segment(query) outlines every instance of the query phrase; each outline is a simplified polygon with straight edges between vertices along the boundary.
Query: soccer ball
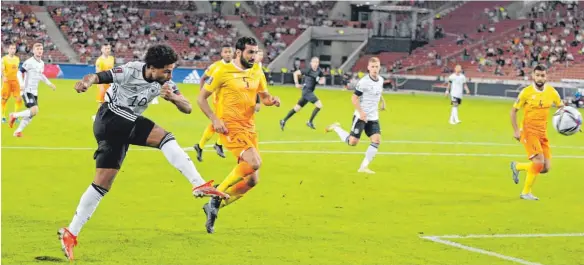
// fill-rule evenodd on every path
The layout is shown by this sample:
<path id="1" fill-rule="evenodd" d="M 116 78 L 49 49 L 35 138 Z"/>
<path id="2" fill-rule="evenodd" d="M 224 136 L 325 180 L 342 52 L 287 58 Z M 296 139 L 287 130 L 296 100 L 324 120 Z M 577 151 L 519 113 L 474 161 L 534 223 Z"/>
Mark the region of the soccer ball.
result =
<path id="1" fill-rule="evenodd" d="M 555 112 L 552 120 L 554 128 L 561 134 L 567 136 L 575 134 L 577 132 L 579 132 L 582 124 L 582 116 L 580 112 L 574 107 L 567 106 L 562 108 Z"/>

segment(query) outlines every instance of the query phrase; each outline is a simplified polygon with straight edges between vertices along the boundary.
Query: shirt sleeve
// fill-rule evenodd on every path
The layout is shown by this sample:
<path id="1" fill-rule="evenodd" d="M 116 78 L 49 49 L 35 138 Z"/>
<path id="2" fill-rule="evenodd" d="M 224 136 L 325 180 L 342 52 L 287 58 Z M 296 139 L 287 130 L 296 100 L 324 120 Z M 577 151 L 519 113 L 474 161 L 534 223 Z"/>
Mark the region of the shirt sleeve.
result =
<path id="1" fill-rule="evenodd" d="M 555 88 L 554 88 L 553 92 L 552 96 L 553 94 L 553 102 L 556 107 L 559 107 L 564 105 L 562 100 L 559 94 Z"/>
<path id="2" fill-rule="evenodd" d="M 358 96 L 362 96 L 364 91 L 364 89 L 362 85 L 362 80 L 360 80 L 357 84 L 355 88 L 355 90 L 354 94 Z"/>
<path id="3" fill-rule="evenodd" d="M 221 87 L 222 83 L 222 70 L 219 66 L 219 68 L 214 69 L 214 71 L 210 73 L 207 79 L 205 80 L 204 89 L 210 92 L 214 92 L 218 90 Z"/>
<path id="4" fill-rule="evenodd" d="M 265 76 L 261 70 L 258 70 L 258 74 L 260 74 L 260 80 L 258 89 L 258 93 L 267 93 L 268 91 L 267 84 L 267 80 Z"/>
<path id="5" fill-rule="evenodd" d="M 115 67 L 110 70 L 113 78 L 113 83 L 122 84 L 126 82 L 131 74 L 132 74 L 132 70 L 127 64 L 121 66 Z"/>
<path id="6" fill-rule="evenodd" d="M 21 72 L 24 73 L 28 71 L 30 67 L 28 63 L 27 62 L 26 60 L 22 65 L 20 69 Z"/>
<path id="7" fill-rule="evenodd" d="M 518 96 L 514 104 L 513 103 L 513 108 L 518 109 L 522 109 L 526 103 L 527 102 L 527 98 L 525 90 L 522 90 Z"/>

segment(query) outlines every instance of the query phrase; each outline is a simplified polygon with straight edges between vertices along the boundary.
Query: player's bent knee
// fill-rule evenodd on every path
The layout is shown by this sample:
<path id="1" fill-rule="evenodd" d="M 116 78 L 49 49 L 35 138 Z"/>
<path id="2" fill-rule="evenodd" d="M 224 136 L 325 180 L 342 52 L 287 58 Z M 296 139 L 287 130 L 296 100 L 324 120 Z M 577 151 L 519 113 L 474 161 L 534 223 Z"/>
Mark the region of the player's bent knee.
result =
<path id="1" fill-rule="evenodd" d="M 175 138 L 173 134 L 169 132 L 166 132 L 165 136 L 162 139 L 159 144 L 157 148 L 160 149 L 162 149 L 163 146 L 169 142 L 175 140 Z"/>
<path id="2" fill-rule="evenodd" d="M 259 182 L 259 175 L 257 170 L 255 173 L 250 176 L 247 182 L 247 184 L 249 187 L 253 187 L 257 185 Z"/>
<path id="3" fill-rule="evenodd" d="M 295 105 L 293 108 L 294 111 L 297 112 L 301 110 L 302 108 L 303 107 L 299 105 Z"/>
<path id="4" fill-rule="evenodd" d="M 169 133 L 162 128 L 157 125 L 154 125 L 154 126 L 151 130 L 146 140 L 146 144 L 151 147 L 155 147 L 160 148 L 161 144 L 165 137 L 167 137 L 168 134 Z"/>
<path id="5" fill-rule="evenodd" d="M 351 136 L 348 141 L 348 143 L 347 141 L 348 145 L 352 146 L 356 146 L 358 144 L 359 140 L 360 139 Z"/>
<path id="6" fill-rule="evenodd" d="M 31 115 L 33 116 L 38 115 L 39 111 L 39 110 L 38 106 L 34 106 L 30 108 Z"/>
<path id="7" fill-rule="evenodd" d="M 100 168 L 96 169 L 96 174 L 93 183 L 102 188 L 109 191 L 111 188 L 113 184 L 113 182 L 119 170 L 118 169 L 108 168 Z"/>
<path id="8" fill-rule="evenodd" d="M 322 109 L 323 107 L 323 105 L 321 101 L 320 100 L 316 102 L 315 105 L 316 107 Z"/>

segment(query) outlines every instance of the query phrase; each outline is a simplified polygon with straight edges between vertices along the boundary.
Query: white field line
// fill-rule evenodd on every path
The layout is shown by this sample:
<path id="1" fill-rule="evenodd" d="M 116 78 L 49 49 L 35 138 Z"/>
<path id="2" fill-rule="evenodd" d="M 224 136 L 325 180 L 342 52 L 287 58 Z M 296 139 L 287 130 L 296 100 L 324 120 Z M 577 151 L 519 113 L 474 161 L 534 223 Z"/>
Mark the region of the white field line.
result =
<path id="1" fill-rule="evenodd" d="M 429 237 L 445 238 L 456 239 L 482 238 L 522 238 L 545 237 L 584 237 L 584 233 L 553 233 L 549 234 L 548 233 L 544 234 L 498 234 L 472 235 L 474 234 L 466 235 L 452 235 L 430 236 L 426 236 Z"/>
<path id="2" fill-rule="evenodd" d="M 421 238 L 442 244 L 458 248 L 465 250 L 482 254 L 527 265 L 542 265 L 541 263 L 537 263 L 514 257 L 510 256 L 502 255 L 502 254 L 487 250 L 468 246 L 455 242 L 445 239 L 458 239 L 481 238 L 524 238 L 547 237 L 584 237 L 584 233 L 551 233 L 549 234 L 501 234 L 479 235 L 453 235 L 431 236 L 422 236 Z"/>
<path id="3" fill-rule="evenodd" d="M 439 243 L 453 247 L 459 248 L 465 250 L 472 252 L 478 253 L 506 260 L 515 262 L 520 264 L 529 265 L 541 265 L 543 264 L 529 261 L 514 257 L 504 255 L 494 252 L 478 248 L 468 246 L 458 243 L 436 237 L 423 237 L 423 238 L 434 242 Z"/>
<path id="4" fill-rule="evenodd" d="M 523 157 L 526 155 L 520 154 L 509 154 L 487 153 L 450 153 L 428 152 L 378 152 L 377 155 L 406 156 L 425 156 L 468 157 Z M 319 150 L 321 151 L 313 150 L 260 150 L 260 153 L 291 154 L 316 154 L 339 155 L 363 155 L 363 151 L 333 151 Z M 31 150 L 48 150 L 71 151 L 80 151 L 95 150 L 95 148 L 87 147 L 54 147 L 32 146 L 3 146 L 2 149 Z M 554 159 L 584 159 L 584 155 L 580 156 L 576 155 L 555 155 Z M 156 151 L 156 148 L 144 148 L 140 147 L 134 148 L 130 147 L 130 151 Z M 193 147 L 185 147 L 184 151 L 193 151 Z M 204 149 L 209 151 L 213 149 Z"/>
<path id="5" fill-rule="evenodd" d="M 405 140 L 386 140 L 381 143 L 407 144 L 430 145 L 459 145 L 482 146 L 521 146 L 520 143 L 507 143 L 485 142 L 474 142 L 442 141 L 427 141 Z M 340 143 L 340 141 L 328 140 L 312 140 L 302 141 L 298 140 L 296 141 L 266 141 L 260 142 L 261 145 L 270 144 L 290 144 L 313 143 L 324 143 L 322 144 L 331 143 Z M 550 147 L 556 148 L 573 149 L 577 149 L 584 150 L 584 146 L 557 146 L 553 145 Z"/>

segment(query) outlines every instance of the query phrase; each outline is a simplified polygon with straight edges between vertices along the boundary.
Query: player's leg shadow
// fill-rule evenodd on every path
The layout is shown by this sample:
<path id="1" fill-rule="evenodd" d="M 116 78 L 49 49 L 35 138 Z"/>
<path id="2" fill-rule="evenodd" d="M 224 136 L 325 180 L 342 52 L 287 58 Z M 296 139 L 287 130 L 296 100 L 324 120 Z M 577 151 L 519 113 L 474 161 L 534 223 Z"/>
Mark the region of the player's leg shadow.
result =
<path id="1" fill-rule="evenodd" d="M 68 261 L 64 258 L 49 256 L 38 256 L 34 259 L 38 261 L 49 262 L 64 262 Z"/>

